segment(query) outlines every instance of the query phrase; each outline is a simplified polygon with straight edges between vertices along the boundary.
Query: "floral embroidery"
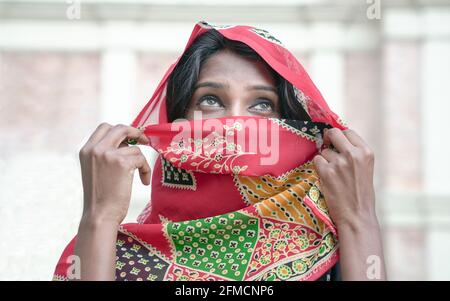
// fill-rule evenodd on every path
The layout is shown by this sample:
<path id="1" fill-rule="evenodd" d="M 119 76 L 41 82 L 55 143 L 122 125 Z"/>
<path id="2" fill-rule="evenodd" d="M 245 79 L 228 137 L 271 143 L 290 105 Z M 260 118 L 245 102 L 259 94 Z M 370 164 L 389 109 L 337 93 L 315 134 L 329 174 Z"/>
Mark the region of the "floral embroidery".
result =
<path id="1" fill-rule="evenodd" d="M 234 136 L 236 131 L 242 130 L 242 124 L 236 121 L 231 126 L 223 125 L 225 132 L 223 135 L 213 131 L 209 136 L 202 139 L 188 138 L 185 140 L 172 141 L 167 149 L 158 151 L 173 165 L 180 167 L 182 163 L 189 162 L 189 170 L 199 172 L 222 173 L 226 172 L 238 174 L 247 169 L 248 165 L 238 165 L 234 162 L 239 156 L 254 154 L 256 153 L 242 151 L 242 146 L 233 142 L 226 136 Z M 169 173 L 166 177 L 170 178 L 176 176 Z M 164 184 L 168 181 L 164 180 Z"/>

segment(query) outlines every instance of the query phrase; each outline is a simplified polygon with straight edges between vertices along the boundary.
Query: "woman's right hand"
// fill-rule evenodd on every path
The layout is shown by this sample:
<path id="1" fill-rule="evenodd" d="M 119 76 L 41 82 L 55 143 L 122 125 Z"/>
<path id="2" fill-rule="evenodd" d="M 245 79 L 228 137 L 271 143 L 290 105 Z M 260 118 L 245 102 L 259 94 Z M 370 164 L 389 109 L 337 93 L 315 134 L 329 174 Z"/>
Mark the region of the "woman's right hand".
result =
<path id="1" fill-rule="evenodd" d="M 106 123 L 101 123 L 91 136 L 85 145 L 81 149 L 79 154 L 81 166 L 84 197 L 83 219 L 102 221 L 119 225 L 124 219 L 128 211 L 131 195 L 133 176 L 135 169 L 139 170 L 141 180 L 144 185 L 150 185 L 150 167 L 138 146 L 129 146 L 125 141 L 128 139 L 136 139 L 139 144 L 149 145 L 148 138 L 138 129 L 129 126 L 121 125 L 112 126 Z"/>

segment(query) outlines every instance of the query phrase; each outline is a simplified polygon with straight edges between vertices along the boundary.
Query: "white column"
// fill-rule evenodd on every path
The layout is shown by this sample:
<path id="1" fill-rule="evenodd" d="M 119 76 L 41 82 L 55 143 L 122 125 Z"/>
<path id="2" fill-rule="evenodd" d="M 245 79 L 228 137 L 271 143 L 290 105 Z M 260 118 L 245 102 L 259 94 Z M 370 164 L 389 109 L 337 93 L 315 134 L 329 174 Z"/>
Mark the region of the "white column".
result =
<path id="1" fill-rule="evenodd" d="M 5 85 L 4 80 L 5 75 L 6 77 L 6 68 L 5 63 L 3 59 L 3 55 L 0 48 L 0 94 L 2 93 L 5 88 L 4 85 Z M 7 105 L 5 103 L 5 99 L 0 102 L 0 110 L 1 110 L 3 105 Z"/>
<path id="2" fill-rule="evenodd" d="M 331 109 L 333 111 L 344 118 L 343 98 L 344 92 L 344 59 L 342 49 L 342 41 L 345 34 L 345 30 L 342 24 L 338 23 L 318 23 L 311 26 L 311 32 L 312 44 L 315 46 L 310 57 L 309 68 L 309 74 L 316 85 L 321 92 Z"/>
<path id="3" fill-rule="evenodd" d="M 449 150 L 450 146 L 449 132 L 450 92 L 449 86 L 450 82 L 450 10 L 428 10 L 423 13 L 422 20 L 424 35 L 424 41 L 422 57 L 423 68 L 422 73 L 422 94 L 421 105 L 423 129 L 421 133 L 423 141 L 423 176 L 424 190 L 427 196 L 427 202 L 430 214 L 427 223 L 430 227 L 427 237 L 427 256 L 429 261 L 428 280 L 450 280 L 450 256 L 450 232 L 448 231 L 450 224 L 448 217 L 450 216 L 450 176 L 449 172 L 450 164 Z"/>
<path id="4" fill-rule="evenodd" d="M 310 58 L 310 75 L 316 85 L 327 102 L 332 111 L 345 119 L 343 103 L 344 85 L 344 59 L 342 53 L 338 50 L 318 50 L 313 53 Z"/>
<path id="5" fill-rule="evenodd" d="M 428 194 L 450 195 L 450 176 L 449 172 L 450 164 L 450 158 L 449 154 L 450 144 L 449 122 L 450 106 L 450 40 L 445 40 L 431 39 L 426 41 L 423 47 L 423 69 L 422 74 L 423 90 L 421 108 L 423 116 L 423 130 L 421 134 L 423 138 L 424 166 L 423 165 L 424 177 L 423 175 L 425 189 Z"/>
<path id="6" fill-rule="evenodd" d="M 107 122 L 113 124 L 121 123 L 128 124 L 132 121 L 132 106 L 135 102 L 136 93 L 137 69 L 136 56 L 134 51 L 126 49 L 107 49 L 102 53 L 101 76 L 100 118 L 101 122 Z"/>

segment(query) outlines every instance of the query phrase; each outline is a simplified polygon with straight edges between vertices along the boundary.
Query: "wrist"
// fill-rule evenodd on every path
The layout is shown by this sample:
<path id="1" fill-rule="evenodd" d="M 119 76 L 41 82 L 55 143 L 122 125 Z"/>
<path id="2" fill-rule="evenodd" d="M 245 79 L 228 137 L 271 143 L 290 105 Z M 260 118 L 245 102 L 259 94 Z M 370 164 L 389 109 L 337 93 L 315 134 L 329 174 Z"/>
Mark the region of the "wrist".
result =
<path id="1" fill-rule="evenodd" d="M 88 228 L 92 230 L 104 228 L 116 229 L 117 230 L 120 225 L 121 222 L 117 219 L 107 214 L 103 214 L 99 212 L 95 212 L 91 210 L 85 210 L 83 213 L 80 223 L 80 227 L 84 228 Z"/>
<path id="2" fill-rule="evenodd" d="M 81 222 L 95 226 L 104 224 L 113 225 L 117 224 L 117 226 L 121 224 L 125 216 L 119 213 L 116 209 L 114 205 L 107 205 L 117 203 L 116 200 L 104 200 L 100 201 L 92 197 L 84 196 L 84 205 Z"/>
<path id="3" fill-rule="evenodd" d="M 363 214 L 355 214 L 337 221 L 336 222 L 336 226 L 339 232 L 350 231 L 354 233 L 361 232 L 371 232 L 375 230 L 379 231 L 379 224 L 378 219 L 374 210 L 373 211 L 367 212 Z"/>

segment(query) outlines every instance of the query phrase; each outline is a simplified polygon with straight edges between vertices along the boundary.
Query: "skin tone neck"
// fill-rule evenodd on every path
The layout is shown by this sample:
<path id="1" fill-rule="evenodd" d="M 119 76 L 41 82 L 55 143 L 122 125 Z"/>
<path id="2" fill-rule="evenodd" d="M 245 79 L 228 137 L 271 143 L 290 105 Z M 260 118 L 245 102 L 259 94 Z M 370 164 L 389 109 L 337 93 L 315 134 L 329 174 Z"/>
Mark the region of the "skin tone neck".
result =
<path id="1" fill-rule="evenodd" d="M 234 53 L 230 51 L 224 50 L 214 55 L 208 59 L 202 67 L 194 92 L 186 112 L 186 119 L 190 120 L 194 119 L 194 112 L 199 110 L 202 114 L 202 118 L 217 118 L 229 116 L 250 116 L 273 117 L 280 117 L 280 102 L 273 77 L 263 62 L 253 60 Z"/>

